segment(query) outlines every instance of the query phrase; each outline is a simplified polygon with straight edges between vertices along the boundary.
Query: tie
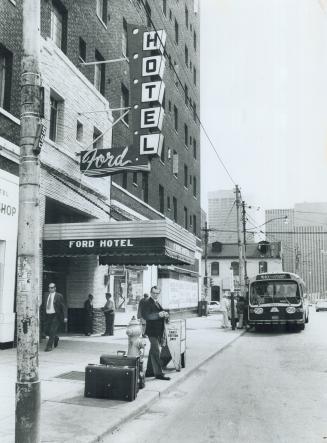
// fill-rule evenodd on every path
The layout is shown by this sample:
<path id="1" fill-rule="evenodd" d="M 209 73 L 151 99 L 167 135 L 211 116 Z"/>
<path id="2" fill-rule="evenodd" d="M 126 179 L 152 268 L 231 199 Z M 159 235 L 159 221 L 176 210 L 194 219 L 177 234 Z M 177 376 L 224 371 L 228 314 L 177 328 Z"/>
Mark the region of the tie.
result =
<path id="1" fill-rule="evenodd" d="M 47 306 L 46 309 L 49 310 L 51 309 L 51 296 L 52 298 L 51 294 L 49 294 L 47 302 Z"/>

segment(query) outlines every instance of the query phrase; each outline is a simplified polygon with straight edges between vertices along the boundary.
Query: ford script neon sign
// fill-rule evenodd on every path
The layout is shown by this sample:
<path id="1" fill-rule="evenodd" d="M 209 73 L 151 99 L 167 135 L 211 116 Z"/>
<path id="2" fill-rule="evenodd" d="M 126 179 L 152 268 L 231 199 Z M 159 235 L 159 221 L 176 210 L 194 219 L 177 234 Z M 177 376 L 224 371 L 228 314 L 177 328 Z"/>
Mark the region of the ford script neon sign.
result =
<path id="1" fill-rule="evenodd" d="M 114 147 L 110 149 L 95 149 L 81 152 L 80 170 L 84 175 L 98 177 L 110 175 L 124 171 L 150 171 L 150 156 L 160 156 L 163 143 L 163 136 L 161 132 L 163 123 L 164 113 L 162 105 L 164 96 L 165 86 L 162 80 L 165 67 L 164 49 L 166 40 L 166 34 L 165 30 L 153 31 L 148 31 L 147 28 L 134 25 L 128 25 L 128 40 L 130 75 L 131 108 L 130 113 L 132 145 L 121 147 Z"/>

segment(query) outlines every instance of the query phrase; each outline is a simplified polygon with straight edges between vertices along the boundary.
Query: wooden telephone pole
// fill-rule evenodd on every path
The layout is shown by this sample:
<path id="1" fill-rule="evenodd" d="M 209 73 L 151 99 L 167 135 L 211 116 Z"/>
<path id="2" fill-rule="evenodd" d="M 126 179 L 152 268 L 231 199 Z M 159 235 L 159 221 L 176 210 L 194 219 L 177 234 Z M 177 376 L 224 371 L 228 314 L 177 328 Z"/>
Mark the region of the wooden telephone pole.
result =
<path id="1" fill-rule="evenodd" d="M 17 366 L 15 443 L 40 443 L 40 390 L 38 357 L 39 351 L 39 292 L 40 288 L 39 279 L 40 270 L 39 261 L 40 233 L 39 208 L 39 151 L 37 134 L 40 130 L 40 76 L 39 72 L 40 34 L 40 0 L 23 0 L 23 50 L 21 80 L 21 128 L 20 151 L 20 181 L 19 204 L 18 245 L 17 294 Z"/>

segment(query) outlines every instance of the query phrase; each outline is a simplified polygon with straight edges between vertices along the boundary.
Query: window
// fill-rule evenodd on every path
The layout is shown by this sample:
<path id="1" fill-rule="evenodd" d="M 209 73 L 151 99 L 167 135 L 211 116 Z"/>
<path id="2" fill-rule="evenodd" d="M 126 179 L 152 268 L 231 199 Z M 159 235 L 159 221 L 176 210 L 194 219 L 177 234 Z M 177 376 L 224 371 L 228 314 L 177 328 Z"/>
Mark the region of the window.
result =
<path id="1" fill-rule="evenodd" d="M 165 91 L 163 96 L 162 103 L 162 107 L 165 111 L 166 107 L 166 94 Z"/>
<path id="2" fill-rule="evenodd" d="M 121 108 L 125 108 L 129 107 L 129 91 L 122 83 L 121 85 Z M 128 125 L 129 123 L 129 117 L 128 113 L 124 116 L 123 121 Z M 121 114 L 122 116 L 125 112 L 126 114 L 126 109 L 122 109 L 121 112 Z"/>
<path id="3" fill-rule="evenodd" d="M 233 272 L 233 276 L 239 276 L 239 262 L 233 261 L 235 262 L 231 262 L 231 269 Z"/>
<path id="4" fill-rule="evenodd" d="M 162 3 L 162 10 L 164 15 L 166 16 L 167 12 L 167 0 L 163 0 Z"/>
<path id="5" fill-rule="evenodd" d="M 12 61 L 13 57 L 11 52 L 1 45 L 0 46 L 0 106 L 8 111 L 9 111 L 10 107 L 11 89 L 12 67 Z"/>
<path id="6" fill-rule="evenodd" d="M 86 43 L 80 36 L 79 41 L 79 57 L 81 61 L 85 62 L 86 60 Z"/>
<path id="7" fill-rule="evenodd" d="M 79 121 L 77 119 L 76 134 L 76 140 L 80 142 L 82 142 L 83 138 L 83 124 Z"/>
<path id="8" fill-rule="evenodd" d="M 197 157 L 197 143 L 195 138 L 193 138 L 193 156 L 195 160 Z"/>
<path id="9" fill-rule="evenodd" d="M 161 161 L 164 163 L 165 163 L 165 141 L 163 141 L 162 148 L 160 156 Z"/>
<path id="10" fill-rule="evenodd" d="M 194 175 L 193 180 L 193 196 L 196 197 L 197 195 L 197 179 Z"/>
<path id="11" fill-rule="evenodd" d="M 102 149 L 103 145 L 103 139 L 102 132 L 98 129 L 95 127 L 94 126 L 93 135 L 93 149 Z"/>
<path id="12" fill-rule="evenodd" d="M 178 210 L 177 201 L 176 197 L 173 197 L 173 218 L 176 223 L 178 219 Z"/>
<path id="13" fill-rule="evenodd" d="M 125 19 L 123 17 L 123 23 L 122 40 L 122 54 L 127 57 L 128 55 L 128 50 L 127 41 L 128 43 L 127 34 L 127 23 Z"/>
<path id="14" fill-rule="evenodd" d="M 186 187 L 187 189 L 188 185 L 188 169 L 187 165 L 184 164 L 184 187 Z"/>
<path id="15" fill-rule="evenodd" d="M 167 210 L 170 211 L 171 209 L 171 201 L 170 196 L 167 196 Z"/>
<path id="16" fill-rule="evenodd" d="M 176 106 L 174 104 L 174 127 L 176 132 L 178 132 L 178 110 Z"/>
<path id="17" fill-rule="evenodd" d="M 94 86 L 103 96 L 105 93 L 105 64 L 104 64 L 99 63 L 95 65 Z M 99 62 L 104 61 L 104 59 L 100 53 L 96 50 L 95 53 L 95 62 Z"/>
<path id="18" fill-rule="evenodd" d="M 193 82 L 195 86 L 197 83 L 197 74 L 196 69 L 197 68 L 193 67 Z"/>
<path id="19" fill-rule="evenodd" d="M 185 6 L 185 23 L 187 29 L 189 26 L 189 12 L 187 6 Z"/>
<path id="20" fill-rule="evenodd" d="M 189 218 L 189 224 L 191 228 L 192 226 L 192 222 L 193 220 L 191 214 Z"/>
<path id="21" fill-rule="evenodd" d="M 179 162 L 179 157 L 176 151 L 174 149 L 173 154 L 173 173 L 177 179 L 178 176 Z"/>
<path id="22" fill-rule="evenodd" d="M 185 229 L 188 229 L 188 211 L 186 207 L 184 207 L 184 225 Z"/>
<path id="23" fill-rule="evenodd" d="M 148 173 L 144 172 L 142 174 L 142 198 L 145 203 L 148 203 Z"/>
<path id="24" fill-rule="evenodd" d="M 196 123 L 197 120 L 197 109 L 196 104 L 197 103 L 193 102 L 193 118 Z"/>
<path id="25" fill-rule="evenodd" d="M 63 5 L 57 0 L 53 0 L 51 6 L 51 23 L 50 36 L 53 41 L 63 52 L 66 52 L 67 42 L 67 11 Z"/>
<path id="26" fill-rule="evenodd" d="M 219 276 L 219 262 L 212 262 L 211 265 L 211 275 L 215 276 Z"/>
<path id="27" fill-rule="evenodd" d="M 57 140 L 57 136 L 58 114 L 58 109 L 59 105 L 58 101 L 54 97 L 50 96 L 50 122 L 49 133 L 49 137 L 52 141 L 56 141 Z"/>
<path id="28" fill-rule="evenodd" d="M 188 48 L 186 44 L 185 46 L 184 51 L 184 57 L 186 66 L 188 66 L 189 60 Z"/>
<path id="29" fill-rule="evenodd" d="M 185 84 L 184 90 L 185 94 L 185 104 L 188 105 L 188 86 Z"/>
<path id="30" fill-rule="evenodd" d="M 193 37 L 193 45 L 195 52 L 197 49 L 197 35 L 195 31 L 194 30 Z"/>
<path id="31" fill-rule="evenodd" d="M 170 8 L 169 15 L 169 20 L 172 21 L 172 11 Z"/>
<path id="32" fill-rule="evenodd" d="M 107 25 L 107 0 L 96 0 L 96 12 L 98 16 L 105 25 Z"/>
<path id="33" fill-rule="evenodd" d="M 127 172 L 123 172 L 122 181 L 122 187 L 125 189 L 127 189 Z"/>
<path id="34" fill-rule="evenodd" d="M 189 139 L 188 134 L 188 128 L 187 124 L 184 124 L 184 143 L 186 147 L 188 147 L 188 143 Z"/>
<path id="35" fill-rule="evenodd" d="M 147 1 L 145 3 L 145 9 L 147 17 L 147 27 L 151 27 L 152 26 L 151 21 L 151 9 Z"/>
<path id="36" fill-rule="evenodd" d="M 138 186 L 138 179 L 137 172 L 133 172 L 133 185 Z"/>
<path id="37" fill-rule="evenodd" d="M 168 105 L 168 109 L 170 113 L 171 111 L 171 101 L 169 100 Z"/>
<path id="38" fill-rule="evenodd" d="M 175 43 L 178 44 L 179 42 L 179 26 L 177 21 L 175 18 L 175 27 L 174 25 L 175 33 Z"/>
<path id="39" fill-rule="evenodd" d="M 178 88 L 179 84 L 178 74 L 179 72 L 179 66 L 174 60 L 174 74 L 173 72 L 174 78 L 174 82 L 176 87 Z"/>
<path id="40" fill-rule="evenodd" d="M 164 189 L 162 185 L 159 185 L 159 211 L 162 213 L 164 213 Z"/>
<path id="41" fill-rule="evenodd" d="M 265 261 L 260 261 L 259 264 L 259 273 L 263 273 L 268 272 L 268 263 Z"/>
<path id="42" fill-rule="evenodd" d="M 193 233 L 196 234 L 197 234 L 197 222 L 196 215 L 193 215 Z"/>

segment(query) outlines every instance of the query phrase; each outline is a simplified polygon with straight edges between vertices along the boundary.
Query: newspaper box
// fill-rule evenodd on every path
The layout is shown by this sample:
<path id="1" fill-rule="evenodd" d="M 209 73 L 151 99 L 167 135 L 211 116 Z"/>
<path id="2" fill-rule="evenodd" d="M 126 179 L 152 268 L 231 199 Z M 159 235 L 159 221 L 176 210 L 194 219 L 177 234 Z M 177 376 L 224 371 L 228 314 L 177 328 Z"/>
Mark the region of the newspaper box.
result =
<path id="1" fill-rule="evenodd" d="M 166 331 L 167 345 L 171 354 L 172 361 L 177 371 L 180 371 L 180 369 L 185 367 L 186 347 L 186 320 L 182 319 L 172 320 L 165 325 Z"/>

